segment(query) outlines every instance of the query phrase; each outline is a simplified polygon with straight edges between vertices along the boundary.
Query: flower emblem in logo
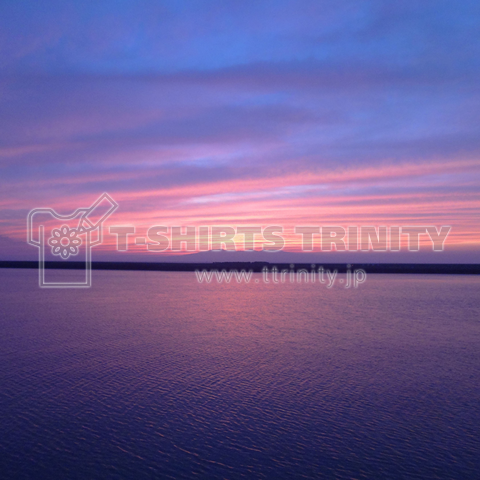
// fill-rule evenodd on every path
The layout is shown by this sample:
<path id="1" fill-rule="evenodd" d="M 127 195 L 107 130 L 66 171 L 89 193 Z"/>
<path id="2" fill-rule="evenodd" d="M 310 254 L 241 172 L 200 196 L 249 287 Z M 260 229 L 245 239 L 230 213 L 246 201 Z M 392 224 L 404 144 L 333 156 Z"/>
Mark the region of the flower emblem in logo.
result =
<path id="1" fill-rule="evenodd" d="M 81 239 L 77 235 L 77 229 L 70 229 L 68 226 L 64 225 L 58 229 L 53 229 L 52 235 L 48 241 L 48 243 L 52 248 L 52 254 L 59 255 L 64 259 L 68 259 L 70 255 L 74 256 L 78 254 L 78 248 L 82 243 Z"/>

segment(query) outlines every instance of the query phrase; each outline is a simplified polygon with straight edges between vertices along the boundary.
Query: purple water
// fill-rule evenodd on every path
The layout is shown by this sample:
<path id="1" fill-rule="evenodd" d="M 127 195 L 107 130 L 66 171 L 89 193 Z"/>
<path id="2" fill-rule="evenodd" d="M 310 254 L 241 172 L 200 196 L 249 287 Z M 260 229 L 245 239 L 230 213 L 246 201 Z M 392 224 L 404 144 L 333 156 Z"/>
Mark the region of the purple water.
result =
<path id="1" fill-rule="evenodd" d="M 480 478 L 480 278 L 471 276 L 371 275 L 358 289 L 302 284 L 198 284 L 193 273 L 94 271 L 92 289 L 38 289 L 36 270 L 0 270 L 0 416 L 0 477 L 83 479 L 130 478 L 331 478 Z"/>

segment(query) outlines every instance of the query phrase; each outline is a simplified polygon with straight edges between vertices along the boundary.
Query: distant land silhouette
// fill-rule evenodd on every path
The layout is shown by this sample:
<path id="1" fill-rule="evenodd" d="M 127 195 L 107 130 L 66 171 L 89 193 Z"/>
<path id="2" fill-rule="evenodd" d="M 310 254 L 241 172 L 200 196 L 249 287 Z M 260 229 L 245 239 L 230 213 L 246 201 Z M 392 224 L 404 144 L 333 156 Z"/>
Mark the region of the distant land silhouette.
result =
<path id="1" fill-rule="evenodd" d="M 280 271 L 285 270 L 304 270 L 311 271 L 313 267 L 311 263 L 296 263 L 238 262 L 182 263 L 114 262 L 92 262 L 92 270 L 147 271 L 172 271 L 183 272 L 199 270 L 227 270 L 243 270 L 257 272 L 262 272 L 265 267 L 270 271 L 275 267 Z M 315 269 L 322 267 L 331 271 L 336 270 L 340 273 L 344 273 L 348 270 L 363 269 L 368 273 L 411 274 L 465 274 L 476 275 L 480 274 L 480 264 L 395 264 L 379 263 L 375 264 L 359 263 L 352 264 L 338 263 L 315 264 Z M 85 269 L 85 262 L 63 261 L 45 262 L 45 267 L 49 269 Z M 0 268 L 38 268 L 38 261 L 0 261 Z"/>
<path id="2" fill-rule="evenodd" d="M 334 263 L 338 264 L 345 263 L 387 263 L 391 264 L 404 263 L 419 263 L 438 264 L 442 263 L 459 264 L 480 264 L 480 252 L 465 252 L 453 251 L 435 252 L 425 249 L 418 252 L 401 251 L 397 252 L 357 252 L 347 251 L 324 252 L 320 251 L 308 252 L 301 252 L 281 251 L 277 252 L 259 251 L 238 251 L 216 250 L 179 255 L 159 255 L 158 260 L 142 254 L 142 258 L 132 258 L 127 261 L 179 262 L 184 263 L 243 262 L 292 263 Z M 121 261 L 121 257 L 117 256 L 116 261 Z"/>

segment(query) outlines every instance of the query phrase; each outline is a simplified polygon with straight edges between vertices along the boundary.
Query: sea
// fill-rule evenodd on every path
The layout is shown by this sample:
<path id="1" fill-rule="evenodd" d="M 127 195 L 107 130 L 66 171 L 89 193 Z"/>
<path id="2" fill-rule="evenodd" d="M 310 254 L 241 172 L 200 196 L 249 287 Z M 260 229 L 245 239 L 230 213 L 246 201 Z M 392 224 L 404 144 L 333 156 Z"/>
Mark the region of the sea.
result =
<path id="1" fill-rule="evenodd" d="M 39 289 L 36 269 L 0 269 L 0 478 L 5 479 L 263 479 L 350 478 L 361 479 L 480 479 L 480 276 L 371 274 L 357 289 L 338 282 L 330 288 L 320 283 L 265 283 L 260 274 L 254 274 L 250 282 L 199 282 L 193 272 L 94 271 L 91 289 Z M 62 271 L 66 281 L 72 272 Z"/>

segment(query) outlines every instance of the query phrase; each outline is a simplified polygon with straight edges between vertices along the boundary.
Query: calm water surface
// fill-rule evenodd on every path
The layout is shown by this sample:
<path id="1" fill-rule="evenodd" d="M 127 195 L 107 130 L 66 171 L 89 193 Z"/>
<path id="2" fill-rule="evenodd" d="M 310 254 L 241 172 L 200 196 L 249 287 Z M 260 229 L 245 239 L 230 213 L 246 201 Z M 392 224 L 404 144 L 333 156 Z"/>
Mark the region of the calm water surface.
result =
<path id="1" fill-rule="evenodd" d="M 335 286 L 331 291 L 319 285 L 198 284 L 193 273 L 134 272 L 94 272 L 93 286 L 90 290 L 38 289 L 36 270 L 0 270 L 0 478 L 100 479 L 115 478 L 453 478 L 480 478 L 480 278 L 470 276 L 372 275 L 356 290 Z"/>

